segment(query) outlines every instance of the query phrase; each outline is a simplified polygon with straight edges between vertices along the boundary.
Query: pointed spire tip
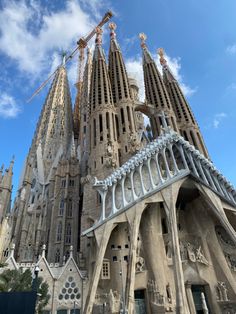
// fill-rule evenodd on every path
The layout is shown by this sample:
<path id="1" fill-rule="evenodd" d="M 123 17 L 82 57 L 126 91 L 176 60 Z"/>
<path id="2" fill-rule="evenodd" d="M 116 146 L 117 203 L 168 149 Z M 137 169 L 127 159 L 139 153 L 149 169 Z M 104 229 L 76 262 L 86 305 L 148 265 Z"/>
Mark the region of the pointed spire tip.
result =
<path id="1" fill-rule="evenodd" d="M 97 45 L 101 45 L 102 43 L 102 35 L 103 31 L 101 27 L 97 26 L 95 30 L 96 34 L 96 38 L 95 42 Z"/>
<path id="2" fill-rule="evenodd" d="M 140 32 L 139 37 L 141 41 L 141 46 L 142 48 L 146 47 L 146 43 L 145 42 L 147 38 L 147 37 L 145 33 L 141 33 Z"/>
<path id="3" fill-rule="evenodd" d="M 160 58 L 160 64 L 163 66 L 167 64 L 167 62 L 165 58 L 164 59 L 165 52 L 163 48 L 159 48 L 158 47 L 157 52 Z"/>
<path id="4" fill-rule="evenodd" d="M 110 22 L 112 23 L 109 23 L 110 35 L 111 39 L 115 39 L 116 35 L 115 31 L 117 27 L 115 23 L 114 22 Z"/>

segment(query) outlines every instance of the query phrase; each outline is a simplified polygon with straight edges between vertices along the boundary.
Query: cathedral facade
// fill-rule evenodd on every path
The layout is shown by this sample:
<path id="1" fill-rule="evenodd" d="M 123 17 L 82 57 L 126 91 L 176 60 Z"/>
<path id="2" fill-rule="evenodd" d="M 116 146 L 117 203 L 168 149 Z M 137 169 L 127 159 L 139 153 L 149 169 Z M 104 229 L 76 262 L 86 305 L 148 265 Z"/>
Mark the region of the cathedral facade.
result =
<path id="1" fill-rule="evenodd" d="M 23 175 L 13 207 L 10 212 L 11 185 L 13 161 L 4 176 L 0 171 L 1 253 L 9 268 L 33 268 L 38 263 L 41 275 L 49 284 L 50 301 L 45 310 L 45 314 L 94 313 L 135 313 L 139 314 L 170 313 L 192 314 L 203 313 L 236 313 L 236 192 L 233 187 L 212 163 L 195 117 L 177 81 L 166 62 L 163 49 L 158 50 L 163 71 L 161 75 L 147 46 L 145 34 L 140 34 L 145 88 L 145 102 L 140 101 L 136 80 L 128 77 L 120 46 L 116 38 L 116 24 L 110 23 L 110 45 L 107 62 L 102 46 L 102 29 L 97 27 L 94 54 L 88 51 L 81 94 L 77 95 L 73 112 L 65 62 L 58 69 L 41 112 L 34 136 L 24 167 Z M 150 119 L 150 126 L 144 127 L 143 113 Z"/>

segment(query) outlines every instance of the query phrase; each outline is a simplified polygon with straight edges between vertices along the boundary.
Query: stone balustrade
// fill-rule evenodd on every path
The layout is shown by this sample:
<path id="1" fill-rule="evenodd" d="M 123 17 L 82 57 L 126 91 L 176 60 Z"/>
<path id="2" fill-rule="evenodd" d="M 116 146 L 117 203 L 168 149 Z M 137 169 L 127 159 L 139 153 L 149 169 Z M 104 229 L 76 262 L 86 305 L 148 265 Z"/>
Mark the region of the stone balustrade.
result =
<path id="1" fill-rule="evenodd" d="M 207 186 L 215 192 L 222 198 L 235 205 L 236 203 L 236 192 L 234 188 L 209 160 L 202 155 L 198 150 L 177 133 L 168 128 L 157 139 L 150 143 L 104 180 L 99 180 L 95 177 L 93 181 L 93 187 L 99 192 L 101 199 L 101 213 L 100 220 L 94 224 L 94 226 L 82 233 L 86 234 L 94 229 L 107 220 L 130 207 L 144 198 L 147 197 L 168 185 L 190 174 L 202 183 Z"/>

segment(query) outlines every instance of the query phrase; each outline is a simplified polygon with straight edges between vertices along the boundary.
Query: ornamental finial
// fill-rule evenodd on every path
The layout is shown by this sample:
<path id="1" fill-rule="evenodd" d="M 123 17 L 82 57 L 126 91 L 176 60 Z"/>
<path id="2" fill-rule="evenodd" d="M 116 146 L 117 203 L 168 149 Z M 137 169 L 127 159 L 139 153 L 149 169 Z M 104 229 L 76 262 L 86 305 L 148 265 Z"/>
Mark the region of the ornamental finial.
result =
<path id="1" fill-rule="evenodd" d="M 112 23 L 109 23 L 109 26 L 111 39 L 113 39 L 117 36 L 116 35 L 115 31 L 117 27 L 115 23 L 114 22 L 110 22 Z"/>
<path id="2" fill-rule="evenodd" d="M 160 58 L 160 64 L 163 66 L 167 64 L 167 62 L 165 58 L 164 57 L 165 53 L 163 48 L 158 48 L 157 52 Z"/>
<path id="3" fill-rule="evenodd" d="M 96 38 L 95 42 L 97 45 L 101 45 L 102 43 L 102 35 L 103 31 L 102 31 L 101 27 L 97 26 L 95 30 L 96 34 Z"/>
<path id="4" fill-rule="evenodd" d="M 61 54 L 62 60 L 62 65 L 65 66 L 66 62 L 66 52 L 63 50 Z"/>
<path id="5" fill-rule="evenodd" d="M 114 22 L 110 22 L 112 23 L 109 23 L 108 27 L 110 28 L 111 32 L 110 33 L 111 39 L 115 39 L 116 35 L 115 31 L 116 29 L 116 24 Z"/>
<path id="6" fill-rule="evenodd" d="M 141 46 L 142 48 L 146 47 L 146 45 L 145 41 L 147 38 L 147 37 L 145 33 L 141 33 L 140 32 L 139 37 L 141 41 Z"/>

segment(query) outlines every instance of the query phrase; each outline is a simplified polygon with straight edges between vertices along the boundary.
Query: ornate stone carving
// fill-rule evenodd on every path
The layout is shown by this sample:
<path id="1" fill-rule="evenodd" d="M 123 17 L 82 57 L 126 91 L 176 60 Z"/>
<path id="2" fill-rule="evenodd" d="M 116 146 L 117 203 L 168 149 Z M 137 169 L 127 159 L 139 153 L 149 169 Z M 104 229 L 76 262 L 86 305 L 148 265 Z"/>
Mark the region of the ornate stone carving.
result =
<path id="1" fill-rule="evenodd" d="M 105 161 L 106 167 L 110 167 L 115 168 L 117 166 L 117 162 L 116 157 L 114 151 L 114 146 L 112 142 L 113 141 L 108 141 L 106 148 L 105 157 Z"/>
<path id="2" fill-rule="evenodd" d="M 216 287 L 217 294 L 218 300 L 219 301 L 226 301 L 230 300 L 228 298 L 228 290 L 226 286 L 225 282 L 221 282 L 219 281 Z"/>
<path id="3" fill-rule="evenodd" d="M 200 247 L 196 249 L 196 261 L 203 264 L 208 265 L 209 265 L 209 264 L 207 260 L 201 251 L 201 246 L 198 246 Z"/>
<path id="4" fill-rule="evenodd" d="M 209 264 L 202 252 L 201 246 L 187 242 L 180 241 L 180 253 L 182 261 L 184 261 L 188 260 L 194 263 L 198 262 L 199 263 L 206 265 L 210 265 Z"/>
<path id="5" fill-rule="evenodd" d="M 134 153 L 140 150 L 141 147 L 140 142 L 138 139 L 136 134 L 132 133 L 130 134 L 129 143 L 128 141 L 129 145 L 129 151 L 132 153 Z"/>
<path id="6" fill-rule="evenodd" d="M 119 312 L 120 304 L 120 296 L 117 291 L 112 291 L 112 290 L 111 288 L 108 295 L 109 309 L 109 313 L 117 313 Z"/>
<path id="7" fill-rule="evenodd" d="M 24 188 L 23 188 L 20 195 L 20 198 L 23 202 L 25 199 L 26 189 Z"/>
<path id="8" fill-rule="evenodd" d="M 143 257 L 139 256 L 137 257 L 136 266 L 136 272 L 142 272 L 144 271 L 145 261 Z"/>
<path id="9" fill-rule="evenodd" d="M 158 290 L 157 284 L 156 281 L 152 280 L 148 280 L 148 290 L 150 297 L 151 302 L 158 305 L 163 305 L 164 303 L 164 297 Z"/>
<path id="10" fill-rule="evenodd" d="M 84 185 L 84 184 L 92 182 L 92 178 L 93 179 L 91 175 L 87 175 L 86 177 L 81 177 L 81 184 Z"/>
<path id="11" fill-rule="evenodd" d="M 224 252 L 226 260 L 230 268 L 234 271 L 236 271 L 236 255 L 225 253 Z"/>

